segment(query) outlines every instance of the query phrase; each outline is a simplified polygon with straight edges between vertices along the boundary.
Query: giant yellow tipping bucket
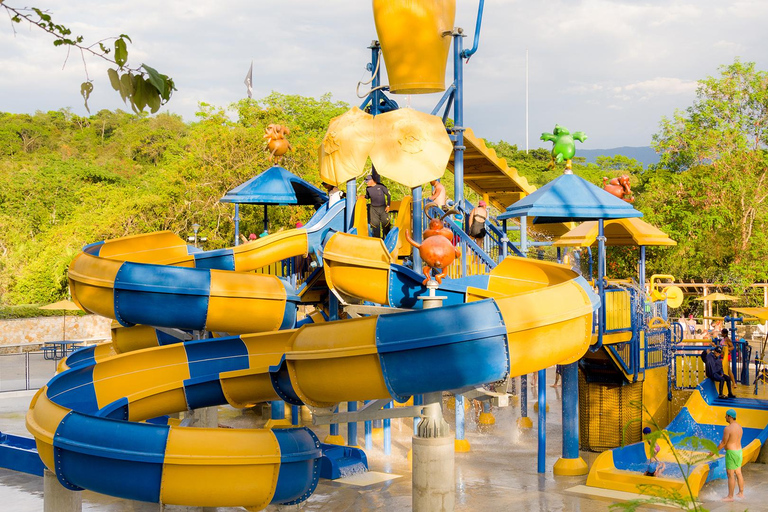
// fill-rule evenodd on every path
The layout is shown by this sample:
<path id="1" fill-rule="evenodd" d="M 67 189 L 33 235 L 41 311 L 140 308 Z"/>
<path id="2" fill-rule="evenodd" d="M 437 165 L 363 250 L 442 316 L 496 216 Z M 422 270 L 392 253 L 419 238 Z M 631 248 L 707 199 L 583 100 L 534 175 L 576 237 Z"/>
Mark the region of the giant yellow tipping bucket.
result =
<path id="1" fill-rule="evenodd" d="M 451 37 L 443 33 L 452 31 L 455 15 L 455 0 L 373 0 L 374 19 L 389 79 L 390 91 L 395 94 L 420 94 L 437 92 L 445 90 L 445 74 L 447 58 L 451 42 Z"/>

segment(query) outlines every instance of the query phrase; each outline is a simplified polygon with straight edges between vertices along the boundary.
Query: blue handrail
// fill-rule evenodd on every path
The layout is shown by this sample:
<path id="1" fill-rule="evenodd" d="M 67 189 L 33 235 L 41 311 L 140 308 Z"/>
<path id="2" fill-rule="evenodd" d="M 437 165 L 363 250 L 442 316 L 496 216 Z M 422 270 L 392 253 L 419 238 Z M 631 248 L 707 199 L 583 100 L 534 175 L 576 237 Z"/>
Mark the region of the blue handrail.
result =
<path id="1" fill-rule="evenodd" d="M 472 253 L 491 269 L 495 267 L 497 263 L 479 246 L 474 241 L 474 240 L 461 229 L 452 222 L 447 222 L 446 224 L 451 230 L 454 235 L 458 238 L 462 248 L 466 248 L 472 251 Z M 434 206 L 430 208 L 428 213 L 434 217 L 441 217 L 444 213 L 441 209 Z M 430 221 L 426 211 L 425 210 L 424 223 L 426 224 Z"/>
<path id="2" fill-rule="evenodd" d="M 473 47 L 467 51 L 466 49 L 461 52 L 460 56 L 468 60 L 478 49 L 480 32 L 484 5 L 484 0 L 480 0 L 479 4 L 474 37 L 473 43 Z"/>

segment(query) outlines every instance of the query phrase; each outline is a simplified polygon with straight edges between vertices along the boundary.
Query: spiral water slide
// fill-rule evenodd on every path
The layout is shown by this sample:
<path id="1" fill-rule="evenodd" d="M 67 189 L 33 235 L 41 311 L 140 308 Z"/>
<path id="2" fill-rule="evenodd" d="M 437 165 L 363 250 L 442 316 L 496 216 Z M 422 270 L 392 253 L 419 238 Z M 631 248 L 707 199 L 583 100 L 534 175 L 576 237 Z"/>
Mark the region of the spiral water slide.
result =
<path id="1" fill-rule="evenodd" d="M 116 319 L 123 325 L 143 324 L 244 334 L 151 347 L 118 354 L 109 346 L 90 347 L 72 354 L 57 376 L 33 398 L 26 422 L 44 462 L 69 489 L 85 488 L 123 498 L 191 506 L 244 506 L 255 511 L 273 503 L 297 503 L 309 497 L 317 484 L 321 451 L 317 437 L 307 428 L 260 430 L 188 428 L 160 420 L 168 413 L 228 403 L 238 408 L 269 400 L 325 407 L 344 401 L 392 398 L 403 400 L 414 394 L 465 388 L 576 360 L 588 349 L 596 297 L 584 280 L 562 266 L 517 258 L 506 259 L 488 275 L 444 282 L 439 292 L 449 297 L 441 308 L 292 327 L 295 314 L 290 290 L 278 278 L 245 272 L 279 259 L 315 250 L 322 253 L 328 285 L 342 297 L 401 307 L 418 307 L 416 296 L 424 292 L 417 274 L 393 263 L 381 240 L 338 233 L 331 229 L 340 212 L 328 210 L 306 229 L 285 232 L 241 248 L 192 254 L 168 233 L 121 239 L 88 246 L 71 265 L 70 278 L 73 297 L 84 309 Z"/>

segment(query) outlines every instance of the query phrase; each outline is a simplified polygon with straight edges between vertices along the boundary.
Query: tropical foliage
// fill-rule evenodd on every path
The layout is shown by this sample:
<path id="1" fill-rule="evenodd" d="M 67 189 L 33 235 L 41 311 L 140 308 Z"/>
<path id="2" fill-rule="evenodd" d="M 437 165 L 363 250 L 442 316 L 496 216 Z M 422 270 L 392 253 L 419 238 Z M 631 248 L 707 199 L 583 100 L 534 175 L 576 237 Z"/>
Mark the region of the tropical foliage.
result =
<path id="1" fill-rule="evenodd" d="M 328 96 L 312 98 L 274 93 L 260 100 L 242 100 L 227 108 L 201 103 L 195 122 L 186 122 L 172 114 L 148 115 L 104 110 L 84 118 L 65 110 L 30 115 L 0 113 L 0 290 L 3 305 L 49 302 L 66 296 L 66 267 L 84 243 L 166 229 L 185 237 L 192 234 L 192 225 L 197 223 L 209 249 L 232 245 L 234 237 L 233 206 L 218 202 L 225 192 L 270 167 L 261 137 L 270 122 L 289 126 L 294 150 L 285 156 L 281 165 L 319 186 L 317 149 L 330 119 L 344 112 L 349 106 Z M 752 64 L 737 62 L 722 68 L 720 76 L 701 80 L 694 105 L 662 121 L 653 145 L 661 155 L 660 163 L 645 170 L 640 162 L 621 156 L 600 158 L 595 165 L 575 157 L 574 172 L 599 186 L 605 178 L 629 173 L 639 209 L 645 213 L 645 219 L 670 234 L 679 244 L 673 248 L 649 249 L 648 273 L 670 273 L 679 279 L 704 279 L 737 287 L 768 279 L 768 232 L 766 130 L 768 99 L 768 78 Z M 502 140 L 492 146 L 533 185 L 541 186 L 563 172 L 549 167 L 549 151 L 541 148 L 526 152 Z M 269 207 L 270 231 L 291 227 L 310 218 L 311 208 Z M 610 255 L 609 275 L 619 277 L 636 275 L 636 249 L 615 248 Z M 241 207 L 241 233 L 262 232 L 263 207 Z M 396 200 L 410 191 L 385 179 Z M 445 179 L 448 193 L 452 194 L 452 179 Z M 471 202 L 478 198 L 464 190 Z"/>

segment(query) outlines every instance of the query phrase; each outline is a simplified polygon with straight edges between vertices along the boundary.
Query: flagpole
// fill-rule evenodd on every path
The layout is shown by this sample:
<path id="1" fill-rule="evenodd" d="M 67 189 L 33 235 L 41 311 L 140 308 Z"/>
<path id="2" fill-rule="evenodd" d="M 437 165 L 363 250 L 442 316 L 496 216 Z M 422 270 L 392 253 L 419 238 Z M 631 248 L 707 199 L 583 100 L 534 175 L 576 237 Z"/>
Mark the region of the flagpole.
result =
<path id="1" fill-rule="evenodd" d="M 529 148 L 529 78 L 528 74 L 529 70 L 529 59 L 528 48 L 526 47 L 525 84 L 525 130 L 526 150 L 526 154 L 528 154 Z"/>
<path id="2" fill-rule="evenodd" d="M 253 82 L 253 61 L 252 59 L 249 70 L 245 78 L 244 83 L 247 88 L 247 95 L 249 99 L 252 98 Z"/>

